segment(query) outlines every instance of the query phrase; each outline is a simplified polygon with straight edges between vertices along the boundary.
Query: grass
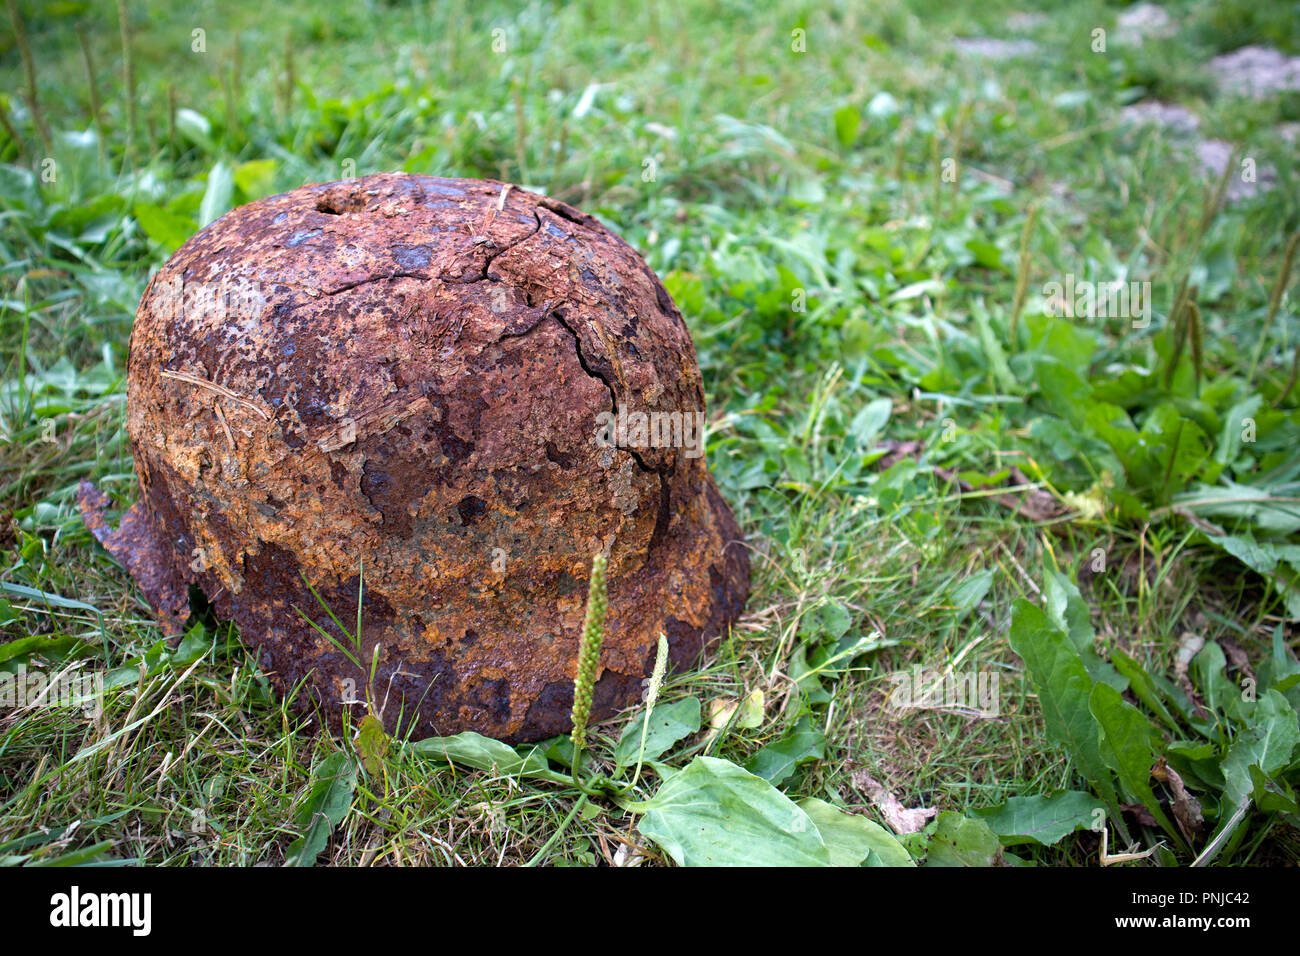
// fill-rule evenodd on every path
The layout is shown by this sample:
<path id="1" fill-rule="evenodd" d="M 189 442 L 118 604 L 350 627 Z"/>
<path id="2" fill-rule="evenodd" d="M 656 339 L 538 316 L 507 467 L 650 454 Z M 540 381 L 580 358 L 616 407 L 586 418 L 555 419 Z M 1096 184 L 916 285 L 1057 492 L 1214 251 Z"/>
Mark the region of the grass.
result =
<path id="1" fill-rule="evenodd" d="M 1278 29 L 1264 13 L 1223 26 L 1218 3 L 1171 2 L 1177 33 L 1136 46 L 1118 41 L 1115 6 L 1044 3 L 1040 20 L 1008 27 L 1008 3 L 787 4 L 778 12 L 702 0 L 680 5 L 289 3 L 269 19 L 260 5 L 127 3 L 134 97 L 127 96 L 120 26 L 111 5 L 20 3 L 51 149 L 24 99 L 24 60 L 11 32 L 0 39 L 5 115 L 20 139 L 0 131 L 0 336 L 6 368 L 0 399 L 1 581 L 90 605 L 96 612 L 12 591 L 0 606 L 0 668 L 79 666 L 105 674 L 104 716 L 98 722 L 42 707 L 0 712 L 0 859 L 283 864 L 323 798 L 321 766 L 350 742 L 313 734 L 269 686 L 230 628 L 205 615 L 177 648 L 164 643 L 127 575 L 94 543 L 74 507 L 77 482 L 91 477 L 123 506 L 134 498 L 123 380 L 131 318 L 148 274 L 206 219 L 234 205 L 310 182 L 388 169 L 504 179 L 567 200 L 602 218 L 645 255 L 685 313 L 696 341 L 711 412 L 709 463 L 753 547 L 754 589 L 745 617 L 701 670 L 669 678 L 660 701 L 701 700 L 704 723 L 637 785 L 647 799 L 665 774 L 704 753 L 744 764 L 806 720 L 826 737 L 821 757 L 804 756 L 779 788 L 880 820 L 862 774 L 881 782 L 906 805 L 966 813 L 1022 796 L 1089 787 L 1067 749 L 1050 743 L 1036 686 L 1008 642 L 1017 599 L 1041 604 L 1049 570 L 1078 582 L 1101 656 L 1124 651 L 1153 675 L 1171 675 L 1184 633 L 1234 644 L 1258 668 L 1276 629 L 1295 647 L 1294 580 L 1246 568 L 1206 526 L 1279 550 L 1292 545 L 1300 394 L 1284 393 L 1300 333 L 1288 293 L 1270 323 L 1269 302 L 1300 207 L 1283 124 L 1296 120 L 1294 95 L 1248 102 L 1218 94 L 1202 65 L 1256 20 L 1264 44 Z M 532 860 L 578 864 L 667 857 L 621 805 L 589 801 L 554 840 L 578 793 L 553 781 L 472 768 L 395 745 L 377 775 L 365 771 L 319 862 L 517 864 Z M 1277 177 L 1272 191 L 1222 205 L 1197 239 L 1212 184 L 1171 134 L 1122 122 L 1120 108 L 1149 96 L 1182 104 Z M 998 672 L 999 716 L 886 707 L 891 675 L 916 666 Z M 1151 325 L 1052 315 L 1039 290 L 1065 277 L 1151 281 Z M 1261 814 L 1223 862 L 1280 863 L 1300 858 L 1294 812 Z M 1012 855 L 1033 863 L 1095 865 L 1098 837 L 1084 830 L 1050 846 L 1015 845 Z M 1038 52 L 986 60 L 958 53 L 949 40 L 972 35 L 1032 39 Z M 1182 316 L 1170 314 L 1185 275 L 1200 310 L 1199 347 L 1172 361 Z M 1163 415 L 1184 430 L 1149 461 L 1126 435 Z M 591 731 L 588 764 L 605 770 L 629 715 Z M 1261 499 L 1249 513 L 1202 503 L 1230 480 Z M 826 664 L 834 648 L 866 636 L 871 650 Z M 1227 441 L 1245 416 L 1258 424 L 1256 442 Z M 1058 507 L 1028 515 L 1014 505 L 1042 498 Z M 1106 54 L 1088 48 L 1096 26 L 1111 35 Z M 1030 481 L 1002 498 L 1012 465 Z M 1162 838 L 1134 824 L 1139 850 Z M 88 83 L 77 23 L 96 70 Z M 1117 407 L 1132 425 L 1092 410 Z"/>

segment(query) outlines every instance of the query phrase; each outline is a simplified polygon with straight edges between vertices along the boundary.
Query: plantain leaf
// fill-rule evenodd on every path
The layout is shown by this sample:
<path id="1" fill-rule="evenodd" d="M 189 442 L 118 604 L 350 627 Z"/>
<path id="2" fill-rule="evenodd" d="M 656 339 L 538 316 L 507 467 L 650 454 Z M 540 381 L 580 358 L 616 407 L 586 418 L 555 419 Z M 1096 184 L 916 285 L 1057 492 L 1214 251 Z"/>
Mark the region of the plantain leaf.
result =
<path id="1" fill-rule="evenodd" d="M 513 747 L 470 730 L 453 736 L 428 738 L 408 745 L 417 754 L 434 757 L 475 769 L 489 771 L 508 776 L 528 776 L 560 782 L 570 782 L 570 777 L 550 770 L 541 747 L 532 747 L 526 756 L 521 756 Z"/>
<path id="2" fill-rule="evenodd" d="M 846 812 L 816 798 L 806 798 L 798 804 L 808 815 L 816 826 L 829 852 L 832 866 L 910 867 L 916 865 L 906 850 L 888 830 L 863 816 Z"/>
<path id="3" fill-rule="evenodd" d="M 957 867 L 992 866 L 1001 863 L 1001 844 L 997 836 L 983 819 L 965 816 L 954 811 L 945 811 L 938 816 L 936 828 L 929 841 L 926 859 L 926 867 Z"/>
<path id="4" fill-rule="evenodd" d="M 826 739 L 822 731 L 812 726 L 810 718 L 806 715 L 799 719 L 789 733 L 780 739 L 763 747 L 746 762 L 744 768 L 778 786 L 795 771 L 796 767 L 811 760 L 824 758 Z"/>
<path id="5" fill-rule="evenodd" d="M 701 705 L 698 698 L 690 697 L 668 704 L 656 705 L 650 717 L 644 755 L 646 761 L 656 760 L 673 747 L 677 742 L 698 731 L 701 725 Z M 629 766 L 636 762 L 644 716 L 640 715 L 629 721 L 616 747 L 614 755 L 616 764 L 621 767 Z"/>
<path id="6" fill-rule="evenodd" d="M 651 800 L 629 804 L 626 809 L 644 814 L 638 824 L 640 832 L 660 845 L 681 866 L 828 866 L 831 856 L 816 826 L 805 811 L 766 781 L 725 760 L 699 755 L 684 769 L 670 776 Z"/>

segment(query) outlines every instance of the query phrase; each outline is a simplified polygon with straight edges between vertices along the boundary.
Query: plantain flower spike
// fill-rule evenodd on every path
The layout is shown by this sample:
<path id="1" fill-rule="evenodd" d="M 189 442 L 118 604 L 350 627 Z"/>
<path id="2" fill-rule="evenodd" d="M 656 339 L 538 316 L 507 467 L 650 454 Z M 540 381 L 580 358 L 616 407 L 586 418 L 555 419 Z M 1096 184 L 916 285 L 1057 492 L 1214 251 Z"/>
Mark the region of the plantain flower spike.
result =
<path id="1" fill-rule="evenodd" d="M 593 558 L 585 620 L 580 643 L 575 677 L 574 700 L 572 715 L 573 728 L 571 738 L 576 748 L 583 749 L 586 745 L 586 728 L 591 709 L 594 686 L 598 667 L 607 609 L 606 560 L 605 554 L 596 554 Z"/>

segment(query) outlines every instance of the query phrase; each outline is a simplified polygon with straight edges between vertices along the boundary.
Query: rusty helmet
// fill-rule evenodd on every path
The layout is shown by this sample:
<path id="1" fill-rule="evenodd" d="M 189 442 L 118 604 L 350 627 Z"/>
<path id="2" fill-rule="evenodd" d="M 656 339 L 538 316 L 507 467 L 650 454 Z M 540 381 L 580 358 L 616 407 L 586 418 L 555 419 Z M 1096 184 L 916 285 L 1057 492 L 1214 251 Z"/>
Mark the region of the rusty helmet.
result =
<path id="1" fill-rule="evenodd" d="M 567 732 L 591 558 L 608 553 L 608 620 L 592 712 L 598 719 L 636 701 L 664 633 L 674 668 L 688 667 L 740 612 L 749 588 L 749 565 L 736 522 L 703 461 L 704 397 L 692 339 L 667 291 L 639 254 L 595 220 L 566 204 L 497 182 L 383 174 L 301 188 L 232 210 L 190 239 L 148 283 L 131 334 L 127 392 L 128 428 L 141 494 L 115 531 L 105 523 L 103 494 L 83 486 L 82 507 L 96 536 L 125 564 L 164 624 L 175 634 L 189 613 L 189 586 L 199 586 L 220 617 L 234 621 L 280 688 L 302 687 L 333 725 L 369 691 L 389 730 L 419 738 L 471 730 L 516 743 Z"/>

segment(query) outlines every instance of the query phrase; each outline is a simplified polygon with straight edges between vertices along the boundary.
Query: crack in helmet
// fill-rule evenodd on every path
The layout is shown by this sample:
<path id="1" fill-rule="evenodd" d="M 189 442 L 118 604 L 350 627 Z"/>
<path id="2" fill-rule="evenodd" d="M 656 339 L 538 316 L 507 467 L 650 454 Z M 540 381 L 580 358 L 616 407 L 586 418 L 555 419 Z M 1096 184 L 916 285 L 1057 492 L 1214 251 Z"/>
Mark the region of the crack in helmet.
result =
<path id="1" fill-rule="evenodd" d="M 383 174 L 298 189 L 235 209 L 197 234 L 150 280 L 129 343 L 127 405 L 140 497 L 115 530 L 106 523 L 107 495 L 83 484 L 81 508 L 97 537 L 127 567 L 170 634 L 189 616 L 189 586 L 201 588 L 220 618 L 234 620 L 282 691 L 294 688 L 337 729 L 344 709 L 373 701 L 389 730 L 419 738 L 471 730 L 516 743 L 567 732 L 590 562 L 597 551 L 609 555 L 609 612 L 592 712 L 598 720 L 637 700 L 665 633 L 674 669 L 688 668 L 743 610 L 750 568 L 738 527 L 704 464 L 704 394 L 691 336 L 666 290 L 639 255 L 589 215 L 502 183 Z M 361 591 L 362 628 L 353 636 Z"/>

